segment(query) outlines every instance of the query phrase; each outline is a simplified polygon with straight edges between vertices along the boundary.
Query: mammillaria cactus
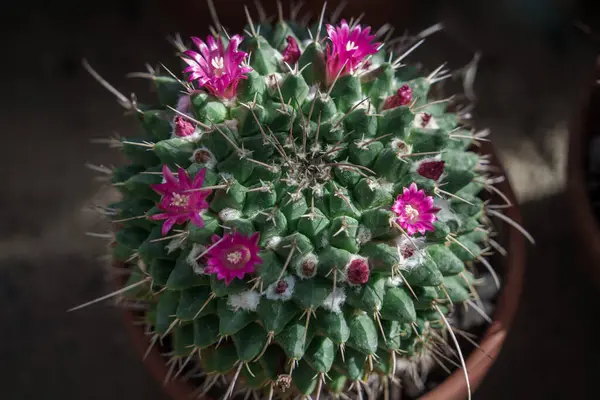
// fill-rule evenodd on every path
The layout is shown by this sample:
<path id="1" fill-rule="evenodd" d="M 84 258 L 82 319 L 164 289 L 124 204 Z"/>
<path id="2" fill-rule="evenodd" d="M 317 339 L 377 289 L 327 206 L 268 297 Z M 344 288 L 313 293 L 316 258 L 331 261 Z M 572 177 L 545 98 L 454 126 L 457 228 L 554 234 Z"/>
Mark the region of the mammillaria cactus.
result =
<path id="1" fill-rule="evenodd" d="M 116 229 L 112 246 L 113 259 L 131 269 L 130 281 L 118 293 L 146 304 L 145 321 L 153 332 L 152 344 L 165 338 L 182 369 L 198 363 L 206 375 L 227 377 L 229 398 L 236 386 L 248 388 L 267 397 L 329 393 L 335 395 L 368 380 L 391 381 L 400 366 L 429 357 L 442 337 L 456 339 L 446 317 L 460 304 L 475 304 L 475 275 L 464 265 L 482 260 L 488 238 L 487 210 L 478 193 L 489 186 L 487 158 L 467 149 L 480 138 L 461 124 L 460 116 L 446 110 L 447 102 L 428 99 L 429 87 L 442 78 L 441 67 L 426 77 L 399 63 L 415 46 L 399 54 L 381 43 L 371 29 L 354 22 L 325 23 L 322 19 L 310 29 L 280 18 L 276 23 L 255 25 L 250 19 L 246 36 L 230 35 L 219 26 L 206 40 L 192 38 L 192 49 L 180 43 L 183 76 L 152 74 L 160 102 L 147 107 L 120 96 L 125 105 L 136 112 L 144 131 L 142 136 L 119 139 L 118 145 L 131 163 L 114 170 L 113 181 L 123 198 L 110 206 Z M 217 381 L 208 377 L 206 388 Z"/>

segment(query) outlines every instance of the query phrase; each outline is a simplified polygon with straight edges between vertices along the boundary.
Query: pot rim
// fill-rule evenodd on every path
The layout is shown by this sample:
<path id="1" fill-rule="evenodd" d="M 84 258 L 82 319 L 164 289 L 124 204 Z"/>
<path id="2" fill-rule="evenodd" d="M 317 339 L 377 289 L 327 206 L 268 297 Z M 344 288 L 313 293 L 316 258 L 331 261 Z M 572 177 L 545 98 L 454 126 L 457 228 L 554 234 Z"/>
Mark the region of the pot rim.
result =
<path id="1" fill-rule="evenodd" d="M 495 360 L 501 349 L 518 307 L 522 288 L 525 263 L 525 238 L 514 228 L 504 222 L 502 224 L 507 233 L 508 253 L 505 262 L 507 266 L 503 280 L 504 284 L 498 300 L 497 307 L 492 317 L 493 321 L 488 327 L 479 341 L 479 345 L 483 351 L 474 350 L 466 360 L 467 369 L 472 393 L 478 387 Z M 165 384 L 165 378 L 170 373 L 164 358 L 156 347 L 153 347 L 143 362 L 153 378 L 161 384 L 164 392 L 174 400 L 188 400 L 195 390 L 192 386 L 179 379 L 173 379 Z M 462 369 L 457 369 L 441 383 L 421 397 L 422 400 L 461 400 L 467 397 L 467 389 L 465 377 Z M 128 332 L 138 353 L 143 356 L 147 351 L 149 344 L 149 340 L 142 327 L 133 323 L 135 316 L 134 311 L 123 309 L 123 318 Z M 521 225 L 522 221 L 519 207 L 508 179 L 498 184 L 498 188 L 506 195 L 514 206 L 507 209 L 506 215 Z M 497 158 L 493 148 L 488 142 L 482 146 L 481 153 L 492 155 L 492 163 L 500 168 L 502 173 L 506 176 L 504 169 Z M 118 286 L 122 286 L 123 282 L 117 281 Z"/>
<path id="2" fill-rule="evenodd" d="M 569 141 L 567 175 L 567 188 L 572 204 L 576 205 L 573 209 L 577 223 L 577 231 L 586 253 L 586 258 L 598 261 L 592 264 L 591 273 L 597 285 L 600 285 L 600 261 L 600 222 L 594 212 L 589 194 L 586 188 L 584 152 L 586 148 L 586 140 L 589 134 L 588 118 L 593 102 L 593 92 L 598 91 L 597 98 L 600 102 L 600 88 L 596 84 L 595 78 L 590 90 L 585 91 L 580 103 L 581 106 L 577 108 L 569 124 Z M 600 56 L 598 62 L 598 72 L 600 72 Z"/>

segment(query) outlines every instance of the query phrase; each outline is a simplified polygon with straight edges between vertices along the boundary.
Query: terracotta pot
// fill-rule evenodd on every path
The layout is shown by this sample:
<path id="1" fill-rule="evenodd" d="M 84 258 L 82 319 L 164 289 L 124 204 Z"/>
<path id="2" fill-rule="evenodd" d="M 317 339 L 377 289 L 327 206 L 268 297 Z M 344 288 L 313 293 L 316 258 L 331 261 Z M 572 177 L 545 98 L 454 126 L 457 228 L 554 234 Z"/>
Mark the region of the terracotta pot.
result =
<path id="1" fill-rule="evenodd" d="M 525 239 L 513 228 L 507 224 L 503 224 L 502 229 L 506 232 L 504 245 L 508 252 L 505 262 L 505 269 L 504 283 L 493 318 L 493 322 L 480 339 L 479 346 L 489 355 L 494 358 L 500 351 L 517 309 L 520 297 L 525 261 Z M 422 397 L 425 400 L 461 400 L 467 398 L 467 388 L 463 372 L 459 369 L 449 376 L 446 380 Z M 466 360 L 472 391 L 476 389 L 483 379 L 494 361 L 486 356 L 483 351 L 474 351 Z M 125 323 L 136 349 L 142 356 L 146 351 L 149 345 L 148 337 L 144 333 L 142 327 L 134 324 L 135 315 L 133 311 L 124 310 Z M 155 345 L 143 362 L 151 375 L 161 384 L 169 372 L 163 357 Z M 178 380 L 173 380 L 163 386 L 165 392 L 174 400 L 189 400 L 195 387 Z M 498 188 L 506 194 L 513 204 L 517 204 L 510 183 L 506 181 L 498 185 Z M 507 210 L 506 215 L 516 222 L 521 223 L 520 209 L 516 205 Z M 501 168 L 490 145 L 482 148 L 484 154 L 492 153 L 493 157 L 492 162 Z"/>
<path id="2" fill-rule="evenodd" d="M 600 130 L 600 87 L 596 83 L 596 79 L 600 79 L 600 56 L 597 62 L 597 76 L 590 84 L 590 90 L 585 93 L 578 109 L 571 122 L 569 141 L 568 180 L 567 187 L 574 214 L 576 230 L 581 244 L 582 258 L 585 262 L 580 264 L 587 266 L 586 270 L 600 287 L 600 228 L 599 221 L 593 210 L 589 194 L 587 190 L 586 165 L 588 142 L 592 129 Z"/>

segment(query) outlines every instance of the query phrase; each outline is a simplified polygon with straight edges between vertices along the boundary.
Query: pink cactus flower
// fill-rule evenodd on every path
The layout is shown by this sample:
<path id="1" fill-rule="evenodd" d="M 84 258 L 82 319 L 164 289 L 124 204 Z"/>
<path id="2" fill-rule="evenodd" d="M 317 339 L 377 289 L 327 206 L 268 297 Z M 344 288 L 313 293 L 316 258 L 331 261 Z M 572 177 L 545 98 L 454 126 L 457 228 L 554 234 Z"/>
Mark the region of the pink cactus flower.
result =
<path id="1" fill-rule="evenodd" d="M 153 190 L 162 195 L 162 199 L 156 206 L 164 212 L 150 216 L 154 220 L 165 220 L 162 227 L 162 234 L 166 235 L 175 224 L 181 224 L 190 221 L 197 226 L 202 227 L 204 223 L 200 213 L 209 207 L 206 199 L 212 191 L 208 190 L 195 190 L 201 188 L 204 182 L 206 170 L 204 169 L 198 172 L 193 181 L 190 178 L 186 171 L 182 168 L 178 168 L 178 177 L 176 178 L 167 166 L 163 164 L 163 171 L 164 183 L 151 185 Z"/>
<path id="2" fill-rule="evenodd" d="M 405 230 L 408 235 L 413 235 L 417 232 L 423 234 L 427 231 L 435 231 L 433 224 L 437 219 L 435 214 L 440 210 L 434 206 L 434 200 L 432 196 L 427 196 L 423 190 L 418 190 L 417 185 L 413 182 L 409 187 L 403 189 L 403 193 L 398 196 L 392 208 L 397 215 L 396 222 L 401 228 Z"/>
<path id="3" fill-rule="evenodd" d="M 241 279 L 247 274 L 254 273 L 256 265 L 261 264 L 262 260 L 258 255 L 260 248 L 258 244 L 260 234 L 257 232 L 248 237 L 238 232 L 231 234 L 225 234 L 222 239 L 215 235 L 212 237 L 213 243 L 207 254 L 208 258 L 208 264 L 205 269 L 205 273 L 217 275 L 217 279 L 224 280 L 227 286 L 235 278 Z"/>
<path id="4" fill-rule="evenodd" d="M 365 58 L 370 55 L 377 53 L 379 43 L 372 43 L 376 35 L 370 35 L 370 26 L 363 29 L 359 24 L 351 29 L 346 21 L 342 20 L 339 26 L 326 25 L 328 36 L 331 42 L 327 44 L 327 78 L 329 82 L 332 82 L 338 74 L 343 75 L 351 73 L 358 69 Z"/>
<path id="5" fill-rule="evenodd" d="M 185 51 L 183 59 L 189 66 L 183 71 L 190 74 L 188 80 L 191 81 L 197 81 L 199 86 L 204 88 L 217 97 L 229 99 L 235 96 L 239 81 L 246 78 L 246 74 L 253 70 L 252 68 L 243 64 L 247 57 L 247 53 L 238 50 L 239 45 L 243 39 L 241 35 L 233 35 L 230 40 L 227 49 L 225 50 L 221 39 L 216 40 L 211 36 L 207 37 L 206 43 L 200 39 L 196 37 L 191 38 L 200 51 L 200 53 L 190 50 Z"/>
<path id="6" fill-rule="evenodd" d="M 412 101 L 412 89 L 406 83 L 398 89 L 397 93 L 391 96 L 386 99 L 383 106 L 383 110 L 385 110 L 407 105 Z"/>
<path id="7" fill-rule="evenodd" d="M 283 50 L 283 61 L 291 65 L 295 64 L 299 60 L 301 53 L 297 42 L 291 35 L 286 38 L 287 43 L 287 47 Z"/>

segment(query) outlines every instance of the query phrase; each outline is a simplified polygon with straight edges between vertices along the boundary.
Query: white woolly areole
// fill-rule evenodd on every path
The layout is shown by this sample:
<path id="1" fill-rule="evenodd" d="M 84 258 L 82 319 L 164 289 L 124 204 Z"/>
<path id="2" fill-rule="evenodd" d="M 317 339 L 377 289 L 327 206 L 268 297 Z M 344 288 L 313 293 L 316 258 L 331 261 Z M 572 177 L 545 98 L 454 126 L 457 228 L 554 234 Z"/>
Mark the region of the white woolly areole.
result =
<path id="1" fill-rule="evenodd" d="M 406 237 L 405 234 L 396 238 L 396 245 L 398 250 L 399 264 L 400 268 L 406 270 L 410 270 L 422 264 L 425 256 L 423 248 L 425 247 L 425 239 L 423 238 Z M 403 255 L 407 250 L 413 252 L 412 256 L 406 257 Z"/>
<path id="2" fill-rule="evenodd" d="M 270 300 L 277 300 L 286 301 L 290 299 L 293 293 L 295 286 L 296 281 L 293 275 L 288 275 L 280 280 L 287 284 L 287 287 L 283 293 L 277 293 L 277 289 L 280 281 L 275 282 L 268 286 L 265 292 L 265 297 Z"/>
<path id="3" fill-rule="evenodd" d="M 268 240 L 266 244 L 266 249 L 273 250 L 278 247 L 278 246 L 282 239 L 282 237 L 278 236 L 274 236 Z"/>
<path id="4" fill-rule="evenodd" d="M 192 155 L 192 156 L 188 159 L 194 163 L 205 166 L 209 168 L 213 168 L 216 165 L 217 161 L 215 156 L 210 152 L 208 148 L 204 147 L 200 147 L 194 151 Z M 208 160 L 204 162 L 198 162 L 199 154 L 202 154 L 200 153 L 209 154 L 209 160 Z"/>
<path id="5" fill-rule="evenodd" d="M 319 198 L 323 197 L 324 193 L 324 185 L 322 184 L 317 183 L 312 187 L 311 188 L 313 195 Z"/>
<path id="6" fill-rule="evenodd" d="M 428 122 L 424 128 L 423 125 L 423 118 L 425 117 L 426 113 L 422 112 L 424 113 L 417 113 L 413 121 L 413 126 L 417 128 L 428 129 L 439 129 L 439 127 L 434 117 L 432 115 L 430 118 Z"/>
<path id="7" fill-rule="evenodd" d="M 231 208 L 224 208 L 224 209 L 220 211 L 218 215 L 220 219 L 224 222 L 234 220 L 240 219 L 242 215 L 241 211 Z"/>
<path id="8" fill-rule="evenodd" d="M 402 158 L 400 157 L 412 153 L 412 146 L 408 144 L 404 141 L 400 139 L 395 139 L 390 142 L 390 147 L 395 151 L 398 158 Z"/>
<path id="9" fill-rule="evenodd" d="M 396 276 L 387 278 L 385 284 L 388 287 L 397 287 L 403 285 L 404 283 L 403 279 L 398 275 Z"/>
<path id="10" fill-rule="evenodd" d="M 460 222 L 455 214 L 451 210 L 449 201 L 440 197 L 436 197 L 434 200 L 434 206 L 440 209 L 439 210 L 436 215 L 437 219 L 442 222 L 455 221 L 460 224 Z"/>
<path id="11" fill-rule="evenodd" d="M 182 245 L 185 241 L 185 237 L 184 235 L 183 239 L 180 237 L 175 238 L 171 240 L 170 241 L 165 247 L 167 250 L 167 254 L 170 254 L 178 249 L 182 247 Z"/>
<path id="12" fill-rule="evenodd" d="M 318 267 L 318 257 L 313 253 L 309 253 L 303 257 L 295 264 L 296 274 L 302 279 L 307 279 L 312 278 L 316 275 Z M 304 266 L 307 263 L 314 265 L 314 268 L 311 274 L 307 274 L 304 267 Z"/>
<path id="13" fill-rule="evenodd" d="M 367 227 L 363 225 L 359 225 L 357 232 L 357 236 L 356 238 L 359 244 L 363 244 L 369 242 L 372 238 L 372 233 Z"/>
<path id="14" fill-rule="evenodd" d="M 375 179 L 371 178 L 367 178 L 367 185 L 371 191 L 375 191 L 377 189 L 381 186 L 379 182 Z"/>
<path id="15" fill-rule="evenodd" d="M 190 252 L 186 258 L 186 262 L 191 265 L 195 273 L 199 275 L 203 275 L 205 266 L 200 264 L 197 259 L 199 255 L 200 255 L 206 251 L 206 247 L 200 244 L 194 244 Z"/>
<path id="16" fill-rule="evenodd" d="M 271 94 L 276 94 L 277 92 L 277 85 L 278 83 L 280 88 L 281 87 L 283 74 L 275 72 L 264 77 L 264 80 L 267 87 Z M 279 52 L 275 52 L 275 53 L 280 54 Z"/>
<path id="17" fill-rule="evenodd" d="M 336 287 L 335 290 L 330 293 L 326 298 L 323 303 L 323 308 L 335 313 L 341 313 L 341 307 L 344 303 L 346 299 L 345 291 L 343 287 Z"/>
<path id="18" fill-rule="evenodd" d="M 251 290 L 250 291 L 246 291 L 236 294 L 230 294 L 228 298 L 228 306 L 234 311 L 241 309 L 247 311 L 255 311 L 260 303 L 261 295 L 257 291 Z"/>

